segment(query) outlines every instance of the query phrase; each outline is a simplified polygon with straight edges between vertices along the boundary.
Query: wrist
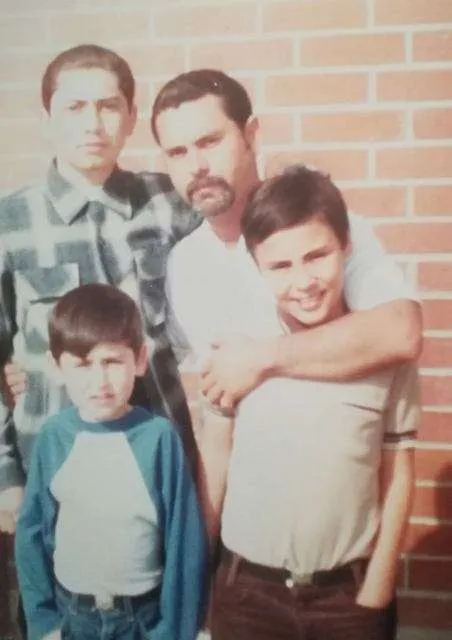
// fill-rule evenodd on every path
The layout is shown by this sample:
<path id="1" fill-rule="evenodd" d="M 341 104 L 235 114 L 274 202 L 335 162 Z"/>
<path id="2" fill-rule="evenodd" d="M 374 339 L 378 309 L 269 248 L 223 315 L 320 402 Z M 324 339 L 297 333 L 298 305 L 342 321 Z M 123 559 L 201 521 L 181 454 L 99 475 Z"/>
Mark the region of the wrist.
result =
<path id="1" fill-rule="evenodd" d="M 280 373 L 280 355 L 282 346 L 281 342 L 281 338 L 275 338 L 277 339 L 267 340 L 260 351 L 260 382 L 272 377 L 277 377 Z"/>

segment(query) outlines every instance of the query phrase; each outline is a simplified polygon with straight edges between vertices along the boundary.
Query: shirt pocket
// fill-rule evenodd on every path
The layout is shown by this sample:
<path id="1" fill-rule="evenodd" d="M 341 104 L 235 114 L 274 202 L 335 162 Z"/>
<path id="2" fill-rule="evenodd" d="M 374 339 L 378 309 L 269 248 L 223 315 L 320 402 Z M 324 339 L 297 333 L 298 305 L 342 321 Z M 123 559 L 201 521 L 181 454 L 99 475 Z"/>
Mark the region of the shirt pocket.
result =
<path id="1" fill-rule="evenodd" d="M 57 300 L 66 293 L 80 285 L 79 268 L 78 263 L 68 263 L 52 267 L 18 270 L 14 272 L 14 281 L 16 296 L 16 316 L 19 335 L 23 343 L 22 348 L 28 353 L 38 355 L 43 353 L 48 347 L 48 321 L 50 313 Z"/>

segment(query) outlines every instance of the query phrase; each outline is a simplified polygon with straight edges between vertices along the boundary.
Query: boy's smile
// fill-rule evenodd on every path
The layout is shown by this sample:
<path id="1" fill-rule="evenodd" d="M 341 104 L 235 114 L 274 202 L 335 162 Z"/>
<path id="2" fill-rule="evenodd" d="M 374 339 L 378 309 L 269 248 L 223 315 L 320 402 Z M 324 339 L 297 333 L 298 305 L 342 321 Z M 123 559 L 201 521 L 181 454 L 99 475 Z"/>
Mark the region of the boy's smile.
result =
<path id="1" fill-rule="evenodd" d="M 318 215 L 296 226 L 276 232 L 255 247 L 255 258 L 259 268 L 273 291 L 280 315 L 289 328 L 294 331 L 304 326 L 309 327 L 325 323 L 344 313 L 343 291 L 345 263 L 347 255 L 347 247 L 342 247 L 332 228 Z"/>

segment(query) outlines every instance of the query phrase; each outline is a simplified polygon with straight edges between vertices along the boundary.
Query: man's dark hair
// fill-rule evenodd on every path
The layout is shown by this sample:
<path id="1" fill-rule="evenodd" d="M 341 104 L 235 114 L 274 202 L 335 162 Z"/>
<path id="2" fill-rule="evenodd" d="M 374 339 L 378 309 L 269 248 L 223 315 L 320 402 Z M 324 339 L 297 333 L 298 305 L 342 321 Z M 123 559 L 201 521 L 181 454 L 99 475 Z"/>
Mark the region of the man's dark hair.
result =
<path id="1" fill-rule="evenodd" d="M 93 44 L 83 44 L 63 51 L 52 60 L 47 67 L 42 78 L 41 89 L 42 103 L 46 111 L 50 112 L 51 99 L 57 87 L 58 77 L 61 71 L 72 69 L 89 69 L 96 68 L 111 72 L 117 77 L 119 89 L 126 99 L 129 110 L 133 107 L 135 92 L 135 81 L 131 69 L 126 61 L 112 50 Z"/>
<path id="2" fill-rule="evenodd" d="M 50 350 L 57 363 L 63 352 L 68 352 L 83 359 L 99 343 L 125 344 L 132 349 L 137 357 L 144 341 L 142 323 L 140 313 L 134 301 L 126 294 L 118 289 L 106 284 L 87 284 L 71 290 L 60 298 L 53 309 L 49 321 L 49 338 Z"/>
<path id="3" fill-rule="evenodd" d="M 319 215 L 333 231 L 343 247 L 347 244 L 349 233 L 349 223 L 346 204 L 340 191 L 327 174 L 309 168 L 303 165 L 289 166 L 279 174 L 263 182 L 256 188 L 247 204 L 241 223 L 242 231 L 248 251 L 253 254 L 256 246 L 278 231 L 294 227 Z"/>
<path id="4" fill-rule="evenodd" d="M 197 100 L 207 95 L 213 95 L 220 98 L 225 113 L 242 131 L 252 112 L 251 100 L 244 86 L 237 81 L 220 70 L 210 69 L 197 69 L 179 75 L 168 82 L 161 88 L 153 104 L 151 119 L 151 129 L 156 141 L 160 143 L 156 122 L 160 113 L 171 108 L 177 108 L 183 103 Z"/>

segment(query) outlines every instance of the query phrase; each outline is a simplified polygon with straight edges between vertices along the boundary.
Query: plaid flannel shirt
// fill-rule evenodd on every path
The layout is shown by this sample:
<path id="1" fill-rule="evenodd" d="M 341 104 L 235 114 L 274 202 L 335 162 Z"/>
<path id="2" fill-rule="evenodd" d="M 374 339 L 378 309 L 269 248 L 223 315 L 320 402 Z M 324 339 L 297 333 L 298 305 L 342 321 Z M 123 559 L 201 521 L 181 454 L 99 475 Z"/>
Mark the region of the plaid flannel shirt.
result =
<path id="1" fill-rule="evenodd" d="M 55 301 L 66 292 L 81 284 L 103 282 L 117 286 L 133 297 L 140 308 L 149 345 L 149 372 L 137 382 L 132 402 L 146 406 L 166 415 L 178 426 L 188 455 L 195 456 L 194 440 L 187 407 L 174 356 L 165 331 L 166 306 L 164 284 L 167 257 L 172 245 L 199 225 L 200 217 L 182 201 L 166 175 L 153 173 L 131 173 L 116 168 L 96 197 L 107 213 L 102 229 L 103 257 L 99 253 L 96 225 L 89 213 L 89 203 L 87 195 L 67 182 L 52 163 L 45 184 L 27 188 L 7 196 L 0 203 L 0 367 L 12 356 L 27 370 L 27 389 L 10 412 L 3 398 L 0 407 L 0 489 L 20 484 L 26 471 L 34 438 L 43 421 L 69 403 L 65 390 L 52 380 L 46 355 L 48 347 L 47 319 Z"/>

